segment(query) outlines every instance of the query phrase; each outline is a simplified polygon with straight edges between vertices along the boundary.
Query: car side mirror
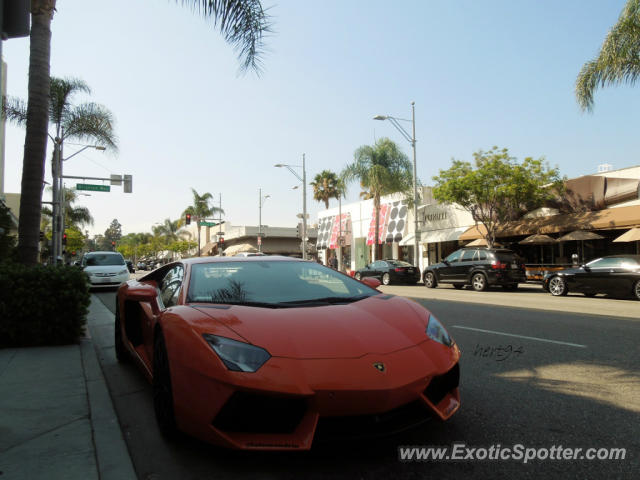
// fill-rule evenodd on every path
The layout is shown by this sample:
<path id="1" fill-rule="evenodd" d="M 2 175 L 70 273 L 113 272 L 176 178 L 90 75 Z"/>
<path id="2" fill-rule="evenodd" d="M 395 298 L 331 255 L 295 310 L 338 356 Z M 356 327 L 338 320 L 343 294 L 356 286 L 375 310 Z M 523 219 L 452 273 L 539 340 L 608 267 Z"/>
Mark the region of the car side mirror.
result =
<path id="1" fill-rule="evenodd" d="M 143 302 L 147 302 L 151 303 L 155 300 L 157 296 L 157 292 L 156 288 L 150 285 L 144 284 L 141 284 L 131 287 L 127 290 L 127 298 L 136 301 Z"/>
<path id="2" fill-rule="evenodd" d="M 581 268 L 582 268 L 586 271 L 588 272 L 592 270 L 591 269 L 590 267 L 586 265 L 582 265 Z"/>
<path id="3" fill-rule="evenodd" d="M 371 277 L 366 277 L 361 280 L 361 282 L 370 287 L 376 289 L 381 285 L 381 283 L 378 279 Z"/>
<path id="4" fill-rule="evenodd" d="M 447 264 L 445 265 L 450 265 L 450 262 L 448 260 L 444 259 L 443 259 L 442 263 Z"/>

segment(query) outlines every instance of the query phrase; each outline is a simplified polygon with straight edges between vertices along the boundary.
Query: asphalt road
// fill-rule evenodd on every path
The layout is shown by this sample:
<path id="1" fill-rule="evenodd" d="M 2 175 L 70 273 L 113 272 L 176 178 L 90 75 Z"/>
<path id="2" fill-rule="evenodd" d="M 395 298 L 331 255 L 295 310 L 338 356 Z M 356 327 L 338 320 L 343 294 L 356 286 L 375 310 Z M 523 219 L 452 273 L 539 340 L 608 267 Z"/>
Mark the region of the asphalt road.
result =
<path id="1" fill-rule="evenodd" d="M 448 422 L 433 421 L 418 429 L 389 438 L 356 443 L 319 445 L 310 452 L 292 453 L 233 452 L 216 448 L 187 437 L 175 444 L 164 440 L 156 427 L 152 405 L 151 389 L 140 372 L 131 365 L 118 365 L 113 352 L 113 325 L 92 326 L 92 337 L 100 349 L 100 360 L 139 479 L 271 478 L 486 478 L 637 478 L 640 467 L 640 361 L 640 313 L 640 302 L 602 298 L 591 299 L 580 297 L 557 299 L 533 287 L 517 292 L 477 292 L 444 288 L 430 290 L 420 286 L 406 287 L 382 287 L 387 291 L 415 298 L 424 305 L 445 324 L 461 348 L 461 410 Z M 512 448 L 519 444 L 526 448 L 551 448 L 557 446 L 577 448 L 626 448 L 626 460 L 534 460 L 526 463 L 514 460 L 399 462 L 398 446 L 451 446 L 462 442 L 469 448 Z M 112 311 L 115 303 L 115 292 L 106 292 L 95 295 Z M 592 313 L 574 313 L 585 308 Z M 512 306 L 496 306 L 503 301 Z"/>

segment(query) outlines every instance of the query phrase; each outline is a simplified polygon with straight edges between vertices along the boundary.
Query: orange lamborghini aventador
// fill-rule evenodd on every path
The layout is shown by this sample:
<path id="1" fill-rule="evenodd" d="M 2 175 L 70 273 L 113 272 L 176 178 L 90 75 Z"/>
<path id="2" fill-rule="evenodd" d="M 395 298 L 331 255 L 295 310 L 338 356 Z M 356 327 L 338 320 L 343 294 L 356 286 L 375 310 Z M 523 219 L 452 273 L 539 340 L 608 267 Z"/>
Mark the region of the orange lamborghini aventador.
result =
<path id="1" fill-rule="evenodd" d="M 431 417 L 447 420 L 459 409 L 459 349 L 438 319 L 416 302 L 375 290 L 380 283 L 374 279 L 357 280 L 316 263 L 286 257 L 261 256 L 255 257 L 201 257 L 170 263 L 137 280 L 130 280 L 118 289 L 115 322 L 115 345 L 118 361 L 134 360 L 152 384 L 155 414 L 162 433 L 170 436 L 180 431 L 221 446 L 239 449 L 280 450 L 305 450 L 320 438 L 368 436 L 396 432 L 420 424 Z"/>

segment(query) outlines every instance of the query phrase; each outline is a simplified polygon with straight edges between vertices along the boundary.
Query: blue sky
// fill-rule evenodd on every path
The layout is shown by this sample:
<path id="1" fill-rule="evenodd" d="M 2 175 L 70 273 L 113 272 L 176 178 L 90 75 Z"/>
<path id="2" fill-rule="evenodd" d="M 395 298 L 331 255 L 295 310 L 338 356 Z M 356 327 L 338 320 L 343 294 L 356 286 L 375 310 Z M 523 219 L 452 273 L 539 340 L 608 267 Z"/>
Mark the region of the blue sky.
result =
<path id="1" fill-rule="evenodd" d="M 432 176 L 449 167 L 452 158 L 470 160 L 475 150 L 506 146 L 516 158 L 543 157 L 568 178 L 595 172 L 600 163 L 610 163 L 617 169 L 639 164 L 640 89 L 624 86 L 597 91 L 594 113 L 581 113 L 574 97 L 574 81 L 582 65 L 596 55 L 606 34 L 618 17 L 625 0 L 490 0 L 482 1 L 284 0 L 277 3 L 264 2 L 274 19 L 274 33 L 268 38 L 263 75 L 239 75 L 235 52 L 204 19 L 171 0 L 112 0 L 108 2 L 60 0 L 52 25 L 52 75 L 83 78 L 92 88 L 92 96 L 77 99 L 100 102 L 114 113 L 120 149 L 117 155 L 87 150 L 65 163 L 65 174 L 101 177 L 113 174 L 133 174 L 133 195 L 119 189 L 80 198 L 79 204 L 89 207 L 96 221 L 90 233 L 103 233 L 113 218 L 119 219 L 125 233 L 150 230 L 152 224 L 177 217 L 191 202 L 191 188 L 221 196 L 227 219 L 236 225 L 258 223 L 258 189 L 269 195 L 262 212 L 264 225 L 293 227 L 302 208 L 300 190 L 291 189 L 298 182 L 289 171 L 272 167 L 277 163 L 300 164 L 302 154 L 306 152 L 308 180 L 325 168 L 338 172 L 353 159 L 355 149 L 385 135 L 398 143 L 411 158 L 410 146 L 390 123 L 371 120 L 377 113 L 410 119 L 411 101 L 415 101 L 418 177 L 423 184 L 430 184 Z M 4 41 L 4 57 L 8 65 L 8 95 L 27 97 L 28 39 Z M 20 186 L 24 131 L 7 126 L 5 191 L 18 193 Z M 309 190 L 308 201 L 312 222 L 324 206 L 312 200 Z M 352 184 L 346 201 L 358 199 L 359 185 Z M 65 156 L 73 154 L 74 146 L 65 145 Z"/>

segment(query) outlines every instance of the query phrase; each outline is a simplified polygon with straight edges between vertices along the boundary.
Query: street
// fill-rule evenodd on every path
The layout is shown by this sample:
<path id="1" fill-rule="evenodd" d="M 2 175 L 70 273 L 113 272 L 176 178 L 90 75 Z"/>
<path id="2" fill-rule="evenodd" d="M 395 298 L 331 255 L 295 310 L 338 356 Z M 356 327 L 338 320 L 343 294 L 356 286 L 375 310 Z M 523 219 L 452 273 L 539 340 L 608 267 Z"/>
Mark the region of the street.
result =
<path id="1" fill-rule="evenodd" d="M 419 285 L 381 287 L 386 292 L 412 297 L 432 311 L 442 321 L 461 348 L 461 410 L 448 422 L 431 421 L 419 428 L 388 438 L 345 444 L 318 444 L 311 451 L 298 454 L 230 452 L 187 438 L 175 443 L 165 441 L 157 429 L 153 412 L 151 388 L 135 366 L 118 364 L 113 353 L 113 323 L 89 326 L 136 471 L 139 479 L 259 478 L 424 478 L 428 477 L 445 478 L 634 478 L 640 469 L 640 440 L 637 427 L 640 423 L 640 350 L 636 347 L 640 332 L 639 305 L 637 301 L 575 296 L 555 298 L 535 286 L 522 288 L 517 292 L 456 290 L 445 287 L 431 290 Z M 517 444 L 538 449 L 558 446 L 587 449 L 625 448 L 625 460 L 531 460 L 526 464 L 516 460 L 486 460 L 406 462 L 398 461 L 398 446 L 451 447 L 458 442 L 470 448 L 512 448 Z M 93 295 L 113 311 L 116 292 L 104 292 Z"/>

